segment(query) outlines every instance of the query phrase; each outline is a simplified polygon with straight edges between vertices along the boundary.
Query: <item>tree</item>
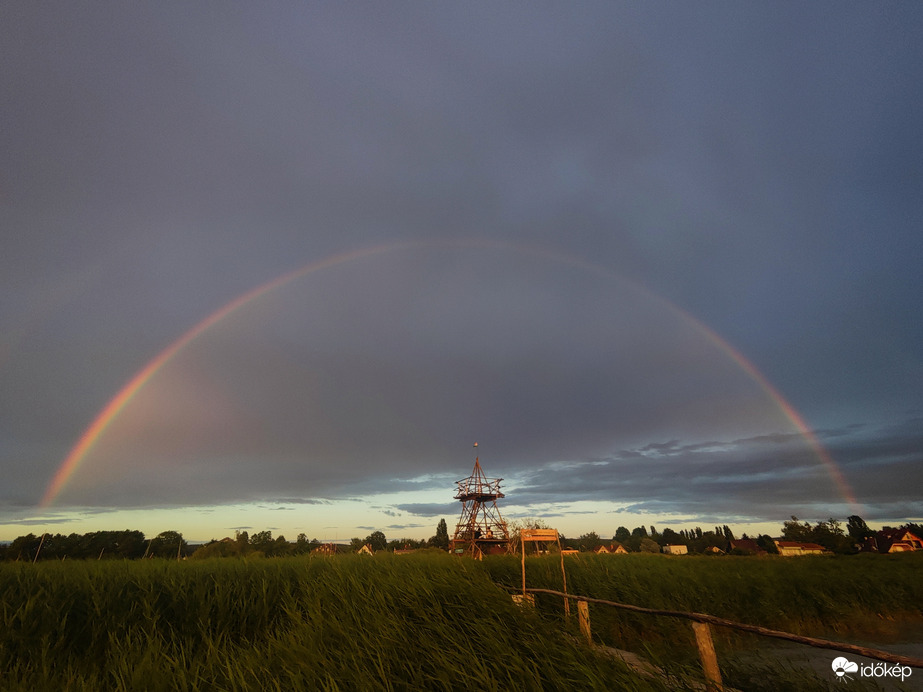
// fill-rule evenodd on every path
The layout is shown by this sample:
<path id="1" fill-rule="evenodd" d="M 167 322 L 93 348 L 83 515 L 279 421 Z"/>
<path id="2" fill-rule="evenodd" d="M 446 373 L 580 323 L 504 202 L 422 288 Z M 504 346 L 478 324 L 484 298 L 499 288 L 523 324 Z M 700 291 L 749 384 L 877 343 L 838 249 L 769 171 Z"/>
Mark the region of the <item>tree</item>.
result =
<path id="1" fill-rule="evenodd" d="M 8 547 L 7 551 L 11 560 L 31 562 L 40 543 L 40 538 L 31 533 L 24 536 L 17 537 Z"/>
<path id="2" fill-rule="evenodd" d="M 687 540 L 680 534 L 679 534 L 670 528 L 665 528 L 661 533 L 659 542 L 663 545 L 687 544 Z"/>
<path id="3" fill-rule="evenodd" d="M 370 545 L 371 549 L 376 552 L 378 551 L 387 550 L 388 542 L 385 535 L 382 531 L 375 531 L 367 537 L 366 536 L 365 542 Z"/>
<path id="4" fill-rule="evenodd" d="M 719 527 L 715 527 L 716 530 L 711 530 L 703 532 L 700 527 L 696 527 L 695 529 L 689 532 L 689 538 L 687 543 L 690 552 L 699 553 L 705 552 L 709 547 L 716 547 L 722 550 L 727 550 L 727 540 L 724 536 L 723 530 Z"/>
<path id="5" fill-rule="evenodd" d="M 297 537 L 296 542 L 293 549 L 295 554 L 304 554 L 309 553 L 319 547 L 320 543 L 318 539 L 314 538 L 309 541 L 306 534 L 300 533 Z"/>
<path id="6" fill-rule="evenodd" d="M 446 521 L 443 517 L 437 524 L 436 533 L 430 540 L 430 546 L 444 550 L 447 550 L 449 546 L 449 539 Z"/>
<path id="7" fill-rule="evenodd" d="M 847 531 L 850 537 L 856 542 L 862 542 L 867 538 L 874 536 L 876 533 L 869 528 L 864 519 L 856 515 L 852 515 L 847 518 Z"/>
<path id="8" fill-rule="evenodd" d="M 660 546 L 654 540 L 645 537 L 641 539 L 640 544 L 640 551 L 650 553 L 659 553 L 661 550 Z"/>
<path id="9" fill-rule="evenodd" d="M 826 521 L 822 521 L 813 526 L 808 522 L 800 523 L 796 517 L 792 516 L 791 521 L 784 522 L 782 535 L 786 539 L 791 541 L 816 543 L 831 551 L 839 553 L 846 553 L 853 550 L 853 540 L 846 536 L 839 521 L 831 517 Z"/>
<path id="10" fill-rule="evenodd" d="M 271 531 L 265 530 L 266 531 L 255 532 L 250 538 L 249 542 L 252 549 L 261 552 L 265 555 L 270 555 L 273 547 L 273 539 Z"/>
<path id="11" fill-rule="evenodd" d="M 429 541 L 419 540 L 411 538 L 403 537 L 402 538 L 394 539 L 388 541 L 387 548 L 389 551 L 404 550 L 416 550 L 432 544 Z"/>
<path id="12" fill-rule="evenodd" d="M 578 538 L 578 544 L 581 551 L 593 551 L 603 543 L 596 532 L 590 532 L 582 535 Z"/>
<path id="13" fill-rule="evenodd" d="M 181 533 L 174 531 L 163 531 L 152 539 L 148 555 L 152 556 L 176 559 L 179 555 L 186 555 L 188 546 Z"/>
<path id="14" fill-rule="evenodd" d="M 792 515 L 790 521 L 784 521 L 783 526 L 782 535 L 786 540 L 800 542 L 813 542 L 813 531 L 809 522 L 800 523 L 797 517 Z"/>
<path id="15" fill-rule="evenodd" d="M 825 522 L 818 522 L 813 529 L 813 538 L 815 542 L 832 551 L 838 553 L 847 553 L 854 550 L 853 541 L 845 535 L 841 523 L 836 519 L 831 517 Z"/>
<path id="16" fill-rule="evenodd" d="M 114 554 L 121 558 L 126 558 L 130 559 L 139 558 L 144 554 L 146 547 L 146 541 L 143 533 L 139 531 L 124 530 L 116 533 L 113 549 Z"/>
<path id="17" fill-rule="evenodd" d="M 628 540 L 631 536 L 630 532 L 627 528 L 623 526 L 619 526 L 616 531 L 613 540 L 618 542 L 623 543 Z"/>
<path id="18" fill-rule="evenodd" d="M 242 552 L 246 552 L 250 545 L 249 540 L 249 533 L 245 530 L 237 531 L 235 535 L 236 541 Z"/>
<path id="19" fill-rule="evenodd" d="M 778 554 L 778 548 L 775 543 L 769 535 L 764 534 L 758 536 L 756 540 L 757 545 L 768 553 L 771 554 Z"/>
<path id="20" fill-rule="evenodd" d="M 292 550 L 292 545 L 285 539 L 284 535 L 280 535 L 273 541 L 269 544 L 268 549 L 265 554 L 268 556 L 275 557 L 291 554 Z"/>
<path id="21" fill-rule="evenodd" d="M 190 559 L 201 559 L 220 558 L 241 556 L 241 550 L 239 544 L 235 541 L 218 541 L 213 539 L 208 543 L 199 547 L 191 554 Z"/>

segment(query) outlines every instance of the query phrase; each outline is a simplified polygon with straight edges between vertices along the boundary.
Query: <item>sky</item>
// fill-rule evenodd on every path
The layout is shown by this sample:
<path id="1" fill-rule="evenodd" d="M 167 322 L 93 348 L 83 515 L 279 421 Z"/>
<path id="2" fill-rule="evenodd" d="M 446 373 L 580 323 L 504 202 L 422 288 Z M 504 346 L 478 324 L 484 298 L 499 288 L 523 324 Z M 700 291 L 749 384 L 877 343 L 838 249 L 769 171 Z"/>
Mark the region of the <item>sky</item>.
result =
<path id="1" fill-rule="evenodd" d="M 504 478 L 501 511 L 511 522 L 537 518 L 571 536 L 638 526 L 686 528 L 719 524 L 776 535 L 790 515 L 812 522 L 858 514 L 875 526 L 923 519 L 923 136 L 923 10 L 918 3 L 349 3 L 2 3 L 0 16 L 0 541 L 31 532 L 177 531 L 196 541 L 245 530 L 340 541 L 381 529 L 390 538 L 432 536 L 441 517 L 453 528 L 460 511 L 454 488 L 479 458 L 488 476 Z"/>

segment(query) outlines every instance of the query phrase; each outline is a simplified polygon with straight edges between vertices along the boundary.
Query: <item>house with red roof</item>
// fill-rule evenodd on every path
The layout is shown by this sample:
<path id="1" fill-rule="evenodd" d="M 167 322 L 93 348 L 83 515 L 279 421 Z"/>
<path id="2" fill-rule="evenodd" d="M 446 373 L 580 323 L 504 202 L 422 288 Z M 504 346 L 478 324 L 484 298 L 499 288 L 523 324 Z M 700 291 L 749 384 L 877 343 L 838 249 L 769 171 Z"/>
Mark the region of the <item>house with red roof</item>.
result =
<path id="1" fill-rule="evenodd" d="M 628 552 L 621 543 L 613 543 L 608 546 L 603 545 L 599 546 L 594 552 L 597 554 L 627 554 Z"/>
<path id="2" fill-rule="evenodd" d="M 729 541 L 729 546 L 728 551 L 731 552 L 737 551 L 738 554 L 743 553 L 743 554 L 762 555 L 766 554 L 766 551 L 760 547 L 755 539 L 736 539 Z"/>
<path id="3" fill-rule="evenodd" d="M 827 552 L 825 548 L 819 544 L 813 543 L 798 542 L 792 541 L 774 540 L 780 555 L 787 556 L 793 556 L 817 554 L 822 554 Z"/>
<path id="4" fill-rule="evenodd" d="M 923 540 L 909 530 L 901 528 L 887 528 L 880 531 L 874 536 L 867 539 L 862 548 L 863 551 L 884 553 L 911 552 L 923 550 Z"/>

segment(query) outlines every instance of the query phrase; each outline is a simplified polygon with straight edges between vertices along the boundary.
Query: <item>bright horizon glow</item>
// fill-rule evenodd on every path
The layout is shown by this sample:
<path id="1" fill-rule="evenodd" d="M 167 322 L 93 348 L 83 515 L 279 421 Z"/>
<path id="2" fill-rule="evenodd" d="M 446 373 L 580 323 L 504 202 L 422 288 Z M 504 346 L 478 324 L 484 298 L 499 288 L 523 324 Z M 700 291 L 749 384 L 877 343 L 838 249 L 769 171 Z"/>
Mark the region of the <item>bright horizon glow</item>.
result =
<path id="1" fill-rule="evenodd" d="M 434 535 L 439 519 L 445 519 L 451 535 L 459 517 L 461 504 L 452 498 L 450 489 L 412 498 L 421 501 L 444 501 L 449 511 L 431 516 L 386 514 L 388 502 L 384 496 L 338 500 L 322 505 L 316 505 L 257 502 L 205 507 L 143 509 L 124 509 L 102 512 L 51 512 L 24 522 L 0 524 L 0 541 L 9 541 L 26 534 L 62 534 L 129 529 L 142 531 L 148 539 L 166 530 L 179 531 L 188 542 L 201 543 L 234 535 L 239 530 L 253 532 L 270 530 L 275 538 L 281 535 L 293 543 L 299 533 L 322 542 L 348 543 L 352 537 L 364 538 L 376 529 L 382 531 L 389 540 L 402 538 L 425 539 Z M 663 513 L 643 514 L 619 511 L 619 503 L 588 501 L 522 506 L 506 501 L 516 496 L 512 494 L 498 502 L 501 514 L 508 523 L 527 518 L 541 519 L 571 539 L 592 531 L 608 542 L 620 525 L 630 530 L 639 526 L 678 530 L 699 527 L 706 531 L 717 525 L 728 525 L 738 537 L 743 533 L 781 535 L 782 520 L 746 522 L 712 518 L 699 518 Z M 405 502 L 412 493 L 402 493 L 399 498 Z M 177 520 L 178 512 L 182 512 L 182 526 Z M 380 509 L 368 509 L 371 503 Z M 828 515 L 831 506 L 825 505 Z M 77 521 L 80 527 L 71 527 Z"/>

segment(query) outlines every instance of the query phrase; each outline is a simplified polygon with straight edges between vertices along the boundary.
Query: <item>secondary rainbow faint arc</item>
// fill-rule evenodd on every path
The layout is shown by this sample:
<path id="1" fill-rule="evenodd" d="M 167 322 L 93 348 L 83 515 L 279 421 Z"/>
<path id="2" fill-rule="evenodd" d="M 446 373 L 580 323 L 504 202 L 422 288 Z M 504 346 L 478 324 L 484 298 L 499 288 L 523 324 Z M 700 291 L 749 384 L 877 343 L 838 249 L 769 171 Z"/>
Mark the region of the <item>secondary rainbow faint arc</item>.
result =
<path id="1" fill-rule="evenodd" d="M 532 246 L 524 246 L 503 242 L 480 240 L 457 240 L 453 241 L 412 241 L 386 244 L 335 255 L 291 271 L 258 286 L 234 299 L 198 323 L 165 348 L 127 383 L 103 408 L 70 451 L 54 476 L 40 502 L 40 507 L 47 507 L 53 502 L 79 467 L 92 447 L 138 391 L 181 350 L 213 326 L 253 300 L 297 278 L 319 270 L 354 260 L 400 249 L 435 247 L 481 247 L 512 250 L 540 256 L 579 267 L 624 282 L 678 314 L 725 353 L 765 391 L 806 440 L 824 465 L 843 498 L 858 512 L 859 504 L 835 461 L 797 411 L 749 360 L 719 335 L 692 315 L 640 284 L 606 268 L 583 259 L 553 250 Z"/>

